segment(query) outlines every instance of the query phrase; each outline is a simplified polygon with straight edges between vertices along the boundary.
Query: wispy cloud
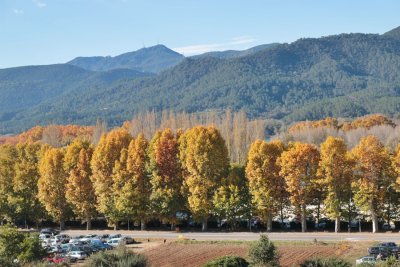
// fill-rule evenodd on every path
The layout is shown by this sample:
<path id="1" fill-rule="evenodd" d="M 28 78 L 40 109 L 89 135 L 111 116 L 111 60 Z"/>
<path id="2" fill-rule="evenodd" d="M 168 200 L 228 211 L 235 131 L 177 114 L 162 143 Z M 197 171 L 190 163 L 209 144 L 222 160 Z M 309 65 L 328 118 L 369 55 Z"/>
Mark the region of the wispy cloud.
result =
<path id="1" fill-rule="evenodd" d="M 13 9 L 13 13 L 16 15 L 23 15 L 24 14 L 24 10 L 20 9 Z"/>
<path id="2" fill-rule="evenodd" d="M 46 7 L 47 5 L 46 3 L 41 0 L 32 0 L 37 7 L 42 8 Z"/>
<path id="3" fill-rule="evenodd" d="M 205 44 L 192 45 L 181 47 L 174 48 L 172 49 L 178 52 L 189 56 L 208 52 L 213 51 L 220 51 L 238 48 L 238 46 L 239 46 L 252 43 L 256 41 L 256 39 L 250 36 L 238 36 L 240 37 L 235 37 L 233 38 L 228 42 L 223 43 Z"/>

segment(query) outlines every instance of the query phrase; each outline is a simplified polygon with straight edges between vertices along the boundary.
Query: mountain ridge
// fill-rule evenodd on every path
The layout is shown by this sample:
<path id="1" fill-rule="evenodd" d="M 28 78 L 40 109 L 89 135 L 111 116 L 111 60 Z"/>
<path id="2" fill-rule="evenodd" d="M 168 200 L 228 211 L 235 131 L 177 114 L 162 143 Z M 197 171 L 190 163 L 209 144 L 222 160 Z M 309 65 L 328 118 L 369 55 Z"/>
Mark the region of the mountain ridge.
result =
<path id="1" fill-rule="evenodd" d="M 104 57 L 100 56 L 88 57 L 78 57 L 66 63 L 72 65 L 80 67 L 84 69 L 95 71 L 107 71 L 115 69 L 130 69 L 143 72 L 158 73 L 179 63 L 184 57 L 184 56 L 170 49 L 163 45 L 156 45 L 146 48 L 142 48 L 138 50 L 121 54 L 114 57 L 108 56 Z"/>
<path id="2" fill-rule="evenodd" d="M 160 111 L 167 109 L 178 111 L 197 112 L 212 110 L 221 111 L 229 107 L 235 110 L 245 110 L 250 117 L 259 117 L 277 119 L 289 122 L 308 119 L 313 120 L 329 116 L 338 117 L 355 117 L 373 113 L 382 113 L 395 117 L 400 111 L 400 79 L 398 75 L 400 68 L 400 40 L 386 35 L 356 33 L 335 35 L 319 38 L 303 38 L 289 44 L 282 44 L 241 57 L 231 58 L 206 57 L 200 58 L 185 58 L 178 64 L 157 74 L 133 78 L 119 79 L 105 85 L 92 86 L 87 83 L 84 88 L 76 88 L 31 108 L 10 114 L 6 118 L 0 114 L 0 122 L 4 132 L 16 132 L 23 125 L 27 127 L 31 124 L 66 123 L 93 124 L 97 118 L 103 118 L 112 126 L 129 119 L 135 114 L 149 110 Z"/>

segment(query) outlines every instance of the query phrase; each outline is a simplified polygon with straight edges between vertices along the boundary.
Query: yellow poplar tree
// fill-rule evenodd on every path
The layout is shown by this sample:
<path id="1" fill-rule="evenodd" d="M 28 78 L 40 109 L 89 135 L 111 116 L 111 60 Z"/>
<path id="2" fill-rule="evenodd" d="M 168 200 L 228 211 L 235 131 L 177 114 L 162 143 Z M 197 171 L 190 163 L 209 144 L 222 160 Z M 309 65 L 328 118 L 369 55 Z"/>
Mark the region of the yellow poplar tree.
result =
<path id="1" fill-rule="evenodd" d="M 1 145 L 0 148 L 0 212 L 1 220 L 5 219 L 9 221 L 13 221 L 15 214 L 15 208 L 11 204 L 9 200 L 10 196 L 13 192 L 13 178 L 15 175 L 14 161 L 17 156 L 17 152 L 14 146 L 8 145 Z"/>
<path id="2" fill-rule="evenodd" d="M 199 126 L 191 129 L 184 133 L 180 139 L 180 158 L 184 169 L 185 177 L 185 181 L 188 193 L 188 202 L 189 208 L 195 218 L 202 221 L 203 231 L 207 230 L 207 225 L 208 217 L 213 213 L 213 196 L 215 191 L 221 183 L 222 178 L 228 174 L 229 164 L 228 152 L 225 143 L 218 130 L 214 127 L 207 127 Z"/>
<path id="3" fill-rule="evenodd" d="M 67 147 L 64 162 L 64 167 L 69 175 L 66 190 L 66 197 L 68 202 L 70 203 L 75 214 L 86 221 L 87 225 L 87 230 L 91 230 L 91 221 L 96 211 L 96 206 L 95 208 L 96 200 L 93 184 L 91 180 L 92 173 L 90 163 L 93 152 L 93 148 L 88 141 L 84 141 L 77 139 Z"/>
<path id="4" fill-rule="evenodd" d="M 357 206 L 362 210 L 370 213 L 372 221 L 374 234 L 378 231 L 378 219 L 383 208 L 383 205 L 389 188 L 393 186 L 395 182 L 395 175 L 391 163 L 391 159 L 389 154 L 380 141 L 374 136 L 366 136 L 361 139 L 359 144 L 351 151 L 351 153 L 355 161 L 356 180 L 353 183 L 353 187 L 355 192 L 354 199 Z"/>
<path id="5" fill-rule="evenodd" d="M 151 174 L 151 186 L 150 205 L 153 213 L 161 219 L 170 222 L 172 231 L 175 227 L 176 219 L 176 213 L 184 209 L 185 202 L 182 193 L 182 184 L 183 182 L 181 166 L 179 158 L 179 147 L 178 138 L 173 133 L 171 129 L 167 128 L 162 131 L 157 132 L 154 136 L 149 146 L 149 167 Z"/>
<path id="6" fill-rule="evenodd" d="M 38 197 L 40 201 L 44 206 L 47 212 L 56 220 L 60 222 L 60 229 L 64 229 L 65 224 L 69 211 L 69 207 L 65 195 L 67 180 L 67 174 L 63 168 L 64 152 L 61 148 L 51 148 L 46 151 L 39 164 L 40 177 L 38 181 Z"/>
<path id="7" fill-rule="evenodd" d="M 257 212 L 267 224 L 267 231 L 271 231 L 272 227 L 272 218 L 279 208 L 281 208 L 284 202 L 283 198 L 287 196 L 285 185 L 285 181 L 279 173 L 281 167 L 277 164 L 277 160 L 284 151 L 284 144 L 280 141 L 273 141 L 269 143 L 261 140 L 256 140 L 251 146 L 248 155 L 246 170 L 246 176 L 249 182 L 249 187 L 253 205 Z"/>
<path id="8" fill-rule="evenodd" d="M 340 232 L 340 220 L 343 215 L 343 208 L 345 204 L 349 205 L 351 196 L 351 186 L 353 170 L 353 166 L 352 162 L 349 158 L 346 145 L 343 139 L 329 136 L 324 143 L 321 144 L 320 152 L 321 158 L 318 171 L 319 181 L 320 185 L 324 188 L 326 197 L 324 201 L 325 207 L 327 214 L 330 218 L 335 219 L 335 232 Z"/>
<path id="9" fill-rule="evenodd" d="M 95 191 L 95 194 L 97 198 L 97 210 L 102 213 L 103 213 L 107 220 L 109 225 L 113 225 L 116 229 L 118 226 L 118 220 L 113 216 L 115 212 L 116 206 L 115 208 L 113 185 L 113 171 L 115 163 L 120 159 L 122 150 L 128 148 L 131 137 L 126 130 L 119 128 L 101 136 L 99 143 L 94 150 L 91 162 L 92 172 L 92 180 Z"/>
<path id="10" fill-rule="evenodd" d="M 146 220 L 149 214 L 149 206 L 150 184 L 147 168 L 148 164 L 148 154 L 147 156 L 148 143 L 143 134 L 139 134 L 137 138 L 133 139 L 130 143 L 127 151 L 126 164 L 126 174 L 122 174 L 122 177 L 118 192 L 116 192 L 116 201 L 118 209 L 123 213 L 134 217 L 141 221 L 141 229 L 144 230 Z"/>
<path id="11" fill-rule="evenodd" d="M 307 212 L 306 207 L 312 200 L 316 186 L 317 172 L 320 155 L 318 149 L 313 145 L 296 142 L 290 144 L 288 150 L 283 152 L 281 156 L 277 161 L 281 168 L 279 174 L 284 177 L 286 182 L 291 201 L 294 206 L 299 207 L 301 216 L 302 232 L 307 232 Z"/>
<path id="12" fill-rule="evenodd" d="M 23 219 L 27 228 L 27 219 L 31 219 L 37 223 L 43 218 L 45 212 L 37 196 L 38 192 L 38 181 L 40 176 L 39 171 L 39 162 L 42 150 L 42 145 L 38 142 L 34 143 L 20 143 L 16 145 L 17 155 L 15 162 L 15 175 L 13 181 L 13 185 L 14 191 L 11 195 L 11 200 L 19 217 Z"/>

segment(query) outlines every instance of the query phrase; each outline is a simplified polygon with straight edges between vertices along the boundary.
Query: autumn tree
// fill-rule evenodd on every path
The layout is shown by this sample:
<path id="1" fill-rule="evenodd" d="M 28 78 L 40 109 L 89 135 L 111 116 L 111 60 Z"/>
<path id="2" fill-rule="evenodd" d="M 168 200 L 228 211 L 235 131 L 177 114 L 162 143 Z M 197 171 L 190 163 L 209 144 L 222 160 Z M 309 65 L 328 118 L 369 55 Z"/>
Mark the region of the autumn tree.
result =
<path id="1" fill-rule="evenodd" d="M 203 227 L 203 231 L 207 230 L 207 225 L 208 217 L 212 214 L 213 208 L 212 200 L 215 191 L 221 183 L 221 179 L 227 175 L 229 164 L 228 152 L 223 139 L 217 129 L 213 127 L 207 127 L 199 126 L 191 129 L 184 133 L 180 139 L 180 158 L 185 171 L 185 181 L 188 191 L 188 202 L 189 208 L 195 218 L 202 221 Z"/>
<path id="2" fill-rule="evenodd" d="M 127 151 L 126 162 L 126 170 L 122 165 L 119 169 L 119 172 L 115 173 L 119 179 L 118 180 L 118 191 L 115 192 L 116 196 L 115 198 L 117 210 L 124 214 L 135 218 L 141 221 L 141 229 L 144 230 L 146 220 L 149 214 L 150 179 L 147 171 L 148 159 L 147 151 L 148 143 L 143 134 L 139 134 L 137 138 L 133 139 L 130 143 Z M 124 164 L 122 159 L 119 164 Z"/>
<path id="3" fill-rule="evenodd" d="M 223 178 L 221 184 L 216 191 L 213 198 L 214 214 L 220 218 L 226 219 L 229 225 L 233 228 L 237 227 L 237 222 L 242 218 L 248 218 L 250 214 L 251 207 L 249 190 L 245 176 L 245 167 L 234 163 L 231 167 L 229 171 L 229 175 L 225 178 Z"/>
<path id="4" fill-rule="evenodd" d="M 21 143 L 16 146 L 17 157 L 15 159 L 15 175 L 13 181 L 13 193 L 8 194 L 18 216 L 24 220 L 26 228 L 28 218 L 38 223 L 45 213 L 42 205 L 37 197 L 38 193 L 38 181 L 40 176 L 39 171 L 39 163 L 42 150 L 42 145 L 38 142 L 33 143 Z"/>
<path id="5" fill-rule="evenodd" d="M 313 145 L 296 142 L 290 144 L 288 150 L 283 152 L 281 156 L 278 160 L 278 163 L 281 169 L 279 173 L 285 179 L 292 204 L 300 209 L 302 228 L 302 232 L 307 232 L 307 212 L 306 207 L 312 200 L 316 186 L 317 172 L 320 155 L 318 149 Z"/>
<path id="6" fill-rule="evenodd" d="M 75 214 L 86 221 L 87 225 L 87 230 L 91 230 L 91 221 L 96 211 L 95 205 L 96 201 L 93 184 L 91 180 L 92 173 L 90 163 L 93 152 L 93 148 L 88 141 L 84 141 L 77 139 L 67 147 L 64 162 L 64 167 L 68 175 L 68 178 L 66 188 L 66 197 L 68 202 L 70 203 Z"/>
<path id="7" fill-rule="evenodd" d="M 57 148 L 51 148 L 46 151 L 39 164 L 39 169 L 40 177 L 38 181 L 38 197 L 40 201 L 44 206 L 47 212 L 56 220 L 60 222 L 60 229 L 64 229 L 65 223 L 70 209 L 65 196 L 66 187 L 68 174 L 65 171 L 63 166 L 64 154 L 63 149 Z"/>
<path id="8" fill-rule="evenodd" d="M 366 136 L 361 139 L 359 144 L 350 152 L 355 161 L 356 180 L 353 183 L 353 188 L 355 192 L 354 199 L 357 206 L 362 210 L 371 214 L 374 233 L 378 231 L 378 218 L 383 210 L 383 205 L 389 188 L 393 186 L 395 181 L 394 169 L 392 168 L 390 156 L 388 152 L 377 138 L 373 136 Z"/>
<path id="9" fill-rule="evenodd" d="M 272 219 L 277 210 L 281 209 L 284 202 L 284 199 L 287 195 L 285 185 L 285 181 L 279 172 L 281 167 L 277 164 L 277 160 L 284 150 L 284 146 L 282 142 L 278 141 L 273 141 L 269 143 L 261 140 L 256 140 L 251 146 L 248 155 L 246 170 L 246 176 L 249 182 L 249 186 L 253 205 L 258 213 L 267 224 L 267 231 L 271 231 L 272 227 Z"/>
<path id="10" fill-rule="evenodd" d="M 181 166 L 179 158 L 179 145 L 177 137 L 173 133 L 171 129 L 168 128 L 162 131 L 158 131 L 154 136 L 149 147 L 149 170 L 151 174 L 151 187 L 150 204 L 152 212 L 161 219 L 171 223 L 171 229 L 175 229 L 176 217 L 176 213 L 184 208 L 185 201 L 182 194 L 182 186 L 183 180 Z"/>
<path id="11" fill-rule="evenodd" d="M 17 152 L 14 146 L 10 145 L 1 145 L 0 148 L 0 209 L 1 223 L 3 220 L 12 221 L 15 217 L 15 207 L 12 206 L 9 200 L 10 195 L 13 193 L 13 180 L 15 173 L 14 161 L 17 156 Z"/>
<path id="12" fill-rule="evenodd" d="M 327 214 L 330 218 L 335 219 L 335 232 L 340 232 L 340 219 L 343 215 L 343 208 L 346 204 L 350 205 L 349 203 L 351 196 L 351 186 L 353 170 L 353 166 L 352 162 L 349 158 L 346 145 L 343 139 L 340 138 L 328 137 L 325 142 L 321 144 L 320 155 L 321 153 L 321 158 L 318 171 L 319 181 L 321 188 L 324 188 L 326 197 L 324 201 L 325 207 Z"/>
<path id="13" fill-rule="evenodd" d="M 125 129 L 115 129 L 107 134 L 104 134 L 101 138 L 93 153 L 91 162 L 92 172 L 92 180 L 95 191 L 95 194 L 97 198 L 97 210 L 104 214 L 107 220 L 109 225 L 113 225 L 116 229 L 118 226 L 118 220 L 113 215 L 116 209 L 114 199 L 113 182 L 113 170 L 116 162 L 120 159 L 122 150 L 128 148 L 131 137 Z"/>

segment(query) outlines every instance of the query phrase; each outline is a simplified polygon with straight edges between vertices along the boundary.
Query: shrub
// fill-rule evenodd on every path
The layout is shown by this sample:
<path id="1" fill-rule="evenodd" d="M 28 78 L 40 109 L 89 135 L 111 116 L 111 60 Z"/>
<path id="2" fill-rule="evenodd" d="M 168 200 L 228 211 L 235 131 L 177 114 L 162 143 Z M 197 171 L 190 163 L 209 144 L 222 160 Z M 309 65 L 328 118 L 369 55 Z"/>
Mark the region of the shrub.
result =
<path id="1" fill-rule="evenodd" d="M 306 260 L 302 263 L 299 265 L 302 267 L 351 267 L 352 265 L 346 261 L 342 259 L 336 258 L 329 258 L 323 259 L 325 258 L 321 258 L 317 259 Z"/>
<path id="2" fill-rule="evenodd" d="M 272 243 L 266 235 L 261 235 L 260 239 L 256 243 L 251 246 L 249 252 L 249 256 L 253 264 L 257 265 L 266 266 L 279 266 L 279 256 L 277 253 L 275 245 Z"/>
<path id="3" fill-rule="evenodd" d="M 38 235 L 33 235 L 35 236 L 27 236 L 23 241 L 20 246 L 21 250 L 20 254 L 18 255 L 18 259 L 20 262 L 27 263 L 35 261 L 40 260 L 47 254 L 46 250 L 43 248 L 40 242 Z"/>
<path id="4" fill-rule="evenodd" d="M 121 247 L 114 251 L 101 252 L 90 257 L 85 265 L 87 267 L 145 267 L 149 266 L 148 262 L 145 256 L 140 254 L 134 254 L 127 251 Z"/>
<path id="5" fill-rule="evenodd" d="M 205 267 L 246 267 L 249 265 L 247 261 L 244 259 L 238 256 L 224 256 L 219 258 L 218 258 L 211 261 L 204 265 L 202 266 Z"/>

